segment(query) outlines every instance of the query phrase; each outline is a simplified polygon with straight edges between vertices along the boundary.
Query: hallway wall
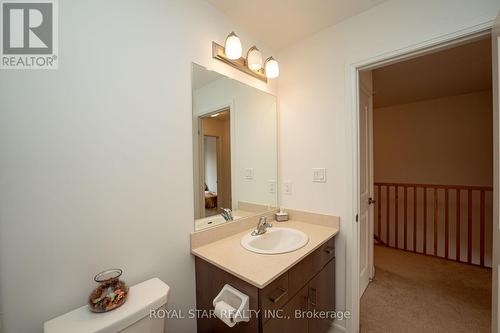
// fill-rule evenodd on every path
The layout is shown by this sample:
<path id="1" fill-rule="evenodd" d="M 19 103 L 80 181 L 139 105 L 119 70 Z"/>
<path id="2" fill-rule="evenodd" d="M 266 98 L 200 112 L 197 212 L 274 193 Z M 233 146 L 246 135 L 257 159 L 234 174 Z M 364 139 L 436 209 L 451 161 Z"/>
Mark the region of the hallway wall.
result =
<path id="1" fill-rule="evenodd" d="M 376 182 L 471 185 L 491 186 L 493 174 L 492 92 L 484 91 L 381 108 L 375 108 L 373 116 L 374 136 L 374 178 Z"/>

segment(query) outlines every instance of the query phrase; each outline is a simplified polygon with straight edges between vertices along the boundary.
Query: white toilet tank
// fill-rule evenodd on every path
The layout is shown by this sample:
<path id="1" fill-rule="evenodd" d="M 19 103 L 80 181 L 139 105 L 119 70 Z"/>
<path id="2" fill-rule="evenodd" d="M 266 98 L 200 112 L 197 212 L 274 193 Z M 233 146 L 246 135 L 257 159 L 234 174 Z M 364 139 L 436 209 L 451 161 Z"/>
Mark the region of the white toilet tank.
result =
<path id="1" fill-rule="evenodd" d="M 120 307 L 112 311 L 104 313 L 94 313 L 89 310 L 87 305 L 53 319 L 44 323 L 44 333 L 114 333 L 118 332 L 129 333 L 160 333 L 164 332 L 164 319 L 150 318 L 150 312 L 166 306 L 170 287 L 158 278 L 154 278 L 130 287 L 127 301 Z"/>

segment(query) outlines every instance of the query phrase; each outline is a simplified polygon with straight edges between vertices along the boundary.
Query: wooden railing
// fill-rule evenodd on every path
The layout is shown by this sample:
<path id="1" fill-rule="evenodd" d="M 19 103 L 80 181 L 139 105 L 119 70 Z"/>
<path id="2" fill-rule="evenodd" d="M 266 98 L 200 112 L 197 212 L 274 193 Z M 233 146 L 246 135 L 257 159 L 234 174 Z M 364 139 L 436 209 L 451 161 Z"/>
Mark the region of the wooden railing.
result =
<path id="1" fill-rule="evenodd" d="M 492 204 L 492 187 L 476 186 L 420 184 L 390 183 L 376 182 L 374 186 L 375 205 L 374 230 L 376 240 L 385 246 L 485 267 L 491 267 L 491 248 Z"/>

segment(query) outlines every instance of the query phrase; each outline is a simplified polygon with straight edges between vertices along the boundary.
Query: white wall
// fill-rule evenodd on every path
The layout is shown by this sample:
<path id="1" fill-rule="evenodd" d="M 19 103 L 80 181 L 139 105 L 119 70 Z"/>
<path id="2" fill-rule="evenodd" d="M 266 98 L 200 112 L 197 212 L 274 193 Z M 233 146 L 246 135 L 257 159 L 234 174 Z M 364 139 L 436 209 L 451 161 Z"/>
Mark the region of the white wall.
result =
<path id="1" fill-rule="evenodd" d="M 374 109 L 373 118 L 374 182 L 382 182 L 461 185 L 492 186 L 493 171 L 492 94 L 489 90 L 385 107 Z"/>
<path id="2" fill-rule="evenodd" d="M 281 195 L 281 204 L 287 207 L 341 215 L 341 232 L 337 239 L 337 304 L 339 309 L 346 308 L 346 285 L 345 274 L 350 265 L 346 265 L 346 242 L 350 239 L 354 217 L 352 213 L 354 205 L 352 187 L 356 167 L 353 163 L 354 148 L 352 142 L 351 90 L 353 83 L 349 69 L 352 64 L 415 45 L 493 20 L 499 8 L 500 2 L 496 0 L 481 0 L 475 1 L 459 0 L 425 1 L 392 0 L 319 33 L 280 52 L 278 56 L 282 70 L 279 81 L 280 119 L 279 123 L 280 143 L 280 179 L 293 181 L 293 195 Z M 329 170 L 326 184 L 310 182 L 313 167 L 325 167 Z"/>
<path id="3" fill-rule="evenodd" d="M 205 1 L 190 0 L 148 1 L 118 0 L 59 1 L 60 53 L 60 69 L 55 71 L 1 71 L 0 80 L 0 289 L 4 333 L 41 332 L 43 321 L 83 305 L 94 284 L 92 278 L 95 273 L 108 267 L 121 267 L 125 270 L 124 279 L 132 285 L 156 275 L 171 286 L 170 308 L 191 308 L 195 302 L 194 265 L 190 252 L 189 235 L 193 228 L 192 141 L 191 104 L 191 60 L 268 91 L 274 88 L 211 59 L 211 40 L 222 42 L 232 29 L 239 33 L 245 48 L 255 43 L 267 54 L 272 54 L 257 40 L 253 39 Z M 195 332 L 195 320 L 168 321 L 168 332 Z"/>
<path id="4" fill-rule="evenodd" d="M 269 180 L 277 181 L 277 120 L 276 97 L 258 90 L 236 81 L 226 78 L 221 78 L 196 90 L 194 94 L 193 106 L 195 117 L 214 111 L 222 107 L 230 105 L 231 141 L 231 180 L 232 208 L 237 210 L 238 202 L 242 201 L 264 205 L 277 206 L 277 193 L 269 193 Z M 250 180 L 245 178 L 245 168 L 253 168 L 254 178 Z M 192 122 L 197 125 L 197 120 Z"/>

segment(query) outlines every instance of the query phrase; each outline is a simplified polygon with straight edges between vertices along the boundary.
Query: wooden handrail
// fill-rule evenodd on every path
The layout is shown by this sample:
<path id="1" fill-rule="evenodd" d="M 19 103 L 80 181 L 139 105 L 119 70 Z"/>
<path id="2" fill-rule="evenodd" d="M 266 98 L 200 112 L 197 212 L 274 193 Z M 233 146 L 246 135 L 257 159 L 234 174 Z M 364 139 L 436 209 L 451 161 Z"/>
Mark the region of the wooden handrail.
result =
<path id="1" fill-rule="evenodd" d="M 395 187 L 393 186 L 402 187 L 410 187 L 440 189 L 450 189 L 471 190 L 475 190 L 482 191 L 480 190 L 489 191 L 493 191 L 493 187 L 489 186 L 483 186 L 463 185 L 459 185 L 437 184 L 427 184 L 405 183 L 401 183 L 379 182 L 375 182 L 374 185 L 377 186 L 388 186 Z"/>
<path id="2" fill-rule="evenodd" d="M 404 250 L 485 267 L 486 249 L 486 236 L 491 237 L 491 233 L 486 233 L 486 222 L 491 222 L 491 214 L 486 215 L 486 194 L 490 198 L 493 190 L 492 186 L 482 186 L 381 182 L 374 182 L 374 195 L 377 201 L 374 225 L 375 237 L 382 245 Z M 454 221 L 450 217 L 450 209 L 454 204 Z M 463 221 L 467 225 L 462 225 L 462 209 L 467 211 Z M 461 250 L 462 245 L 467 247 L 463 256 Z M 472 248 L 476 241 L 479 237 L 479 246 Z M 450 231 L 455 232 L 455 237 L 450 237 Z M 455 251 L 450 251 L 450 246 L 454 246 Z M 429 215 L 432 210 L 432 214 L 429 220 Z M 462 227 L 465 232 L 462 236 Z M 480 195 L 474 196 L 475 192 Z M 412 226 L 408 225 L 411 220 Z M 481 233 L 478 238 L 477 232 Z"/>

